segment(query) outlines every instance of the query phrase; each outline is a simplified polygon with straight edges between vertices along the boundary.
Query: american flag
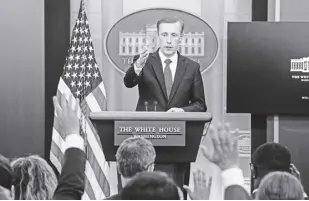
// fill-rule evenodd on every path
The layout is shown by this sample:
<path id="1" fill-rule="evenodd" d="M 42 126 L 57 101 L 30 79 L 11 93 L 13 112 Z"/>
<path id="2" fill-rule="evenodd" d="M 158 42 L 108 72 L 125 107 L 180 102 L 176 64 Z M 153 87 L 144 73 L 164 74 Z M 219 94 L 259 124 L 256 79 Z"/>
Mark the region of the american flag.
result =
<path id="1" fill-rule="evenodd" d="M 109 165 L 105 158 L 98 134 L 97 133 L 88 117 L 89 112 L 98 112 L 106 110 L 106 93 L 102 78 L 96 61 L 90 31 L 83 0 L 81 0 L 80 8 L 71 38 L 70 46 L 64 67 L 63 73 L 60 79 L 57 90 L 57 97 L 61 97 L 61 94 L 70 95 L 80 99 L 80 108 L 79 115 L 81 122 L 81 133 L 86 141 L 87 159 L 85 173 L 86 174 L 84 199 L 104 199 L 110 195 L 110 184 L 107 177 L 109 169 Z M 53 163 L 59 172 L 61 172 L 64 153 L 66 149 L 66 145 L 64 137 L 58 124 L 56 114 L 54 117 L 54 122 L 50 155 L 51 162 Z"/>

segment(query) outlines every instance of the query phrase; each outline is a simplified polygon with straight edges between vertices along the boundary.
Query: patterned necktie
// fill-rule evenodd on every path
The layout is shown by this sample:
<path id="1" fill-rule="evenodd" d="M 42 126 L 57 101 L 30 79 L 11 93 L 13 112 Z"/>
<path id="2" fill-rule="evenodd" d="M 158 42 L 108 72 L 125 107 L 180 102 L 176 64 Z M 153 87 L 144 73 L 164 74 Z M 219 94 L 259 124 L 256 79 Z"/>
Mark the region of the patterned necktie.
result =
<path id="1" fill-rule="evenodd" d="M 167 60 L 163 61 L 167 64 L 166 65 L 164 69 L 164 73 L 165 83 L 166 90 L 168 98 L 169 98 L 170 93 L 172 88 L 173 83 L 172 78 L 172 73 L 170 68 L 170 64 L 173 62 L 169 59 L 165 59 Z"/>

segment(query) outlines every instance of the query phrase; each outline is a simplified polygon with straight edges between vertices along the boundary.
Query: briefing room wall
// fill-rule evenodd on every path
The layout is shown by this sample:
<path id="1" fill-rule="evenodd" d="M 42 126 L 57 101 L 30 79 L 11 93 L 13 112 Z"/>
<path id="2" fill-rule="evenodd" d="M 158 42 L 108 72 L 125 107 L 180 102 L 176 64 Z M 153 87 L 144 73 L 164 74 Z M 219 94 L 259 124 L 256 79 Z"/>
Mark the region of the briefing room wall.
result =
<path id="1" fill-rule="evenodd" d="M 1 110 L 0 125 L 1 130 L 0 139 L 0 153 L 8 157 L 13 157 L 25 155 L 30 153 L 44 155 L 44 59 L 44 1 L 40 0 L 29 0 L 25 1 L 17 0 L 2 0 L 0 8 L 0 25 L 1 29 L 0 34 L 0 59 L 1 63 L 0 84 L 0 112 Z"/>
<path id="2" fill-rule="evenodd" d="M 169 0 L 170 1 L 159 0 L 155 1 L 151 0 L 115 0 L 111 1 L 105 0 L 85 0 L 87 8 L 87 13 L 89 20 L 97 61 L 101 70 L 107 92 L 108 104 L 108 110 L 134 110 L 138 97 L 137 88 L 129 89 L 123 85 L 123 74 L 118 71 L 109 60 L 105 51 L 105 38 L 107 33 L 115 23 L 123 17 L 131 13 L 145 9 L 152 8 L 172 8 L 182 10 L 194 14 L 202 19 L 211 26 L 216 34 L 219 41 L 219 51 L 214 61 L 208 70 L 202 74 L 205 88 L 208 111 L 212 113 L 214 118 L 213 124 L 224 120 L 231 121 L 233 128 L 238 127 L 246 133 L 250 133 L 249 115 L 238 115 L 226 114 L 224 109 L 225 105 L 225 87 L 226 49 L 226 21 L 232 20 L 236 21 L 251 20 L 251 0 L 244 4 L 242 0 Z M 197 162 L 192 164 L 192 169 L 200 168 L 205 170 L 214 176 L 211 198 L 222 199 L 222 192 L 220 175 L 220 171 L 199 154 L 197 158 Z M 71 0 L 71 25 L 74 25 L 79 7 L 80 0 Z M 243 164 L 246 164 L 245 170 L 245 174 L 248 178 L 248 166 L 247 168 L 248 157 Z M 112 175 L 112 183 L 116 184 L 115 169 Z M 208 144 L 208 138 L 206 137 L 202 144 Z"/>

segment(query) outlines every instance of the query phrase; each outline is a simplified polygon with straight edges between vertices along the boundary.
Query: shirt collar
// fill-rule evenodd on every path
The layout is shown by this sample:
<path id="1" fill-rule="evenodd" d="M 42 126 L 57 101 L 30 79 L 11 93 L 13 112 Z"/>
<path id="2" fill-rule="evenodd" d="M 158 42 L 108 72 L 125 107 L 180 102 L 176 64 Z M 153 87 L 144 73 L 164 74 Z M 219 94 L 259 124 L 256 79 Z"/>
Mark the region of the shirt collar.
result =
<path id="1" fill-rule="evenodd" d="M 166 59 L 170 59 L 171 60 L 173 64 L 177 64 L 178 58 L 178 52 L 175 53 L 172 57 L 168 58 L 162 53 L 160 49 L 159 50 L 159 55 L 162 63 L 164 64 L 164 62 Z"/>

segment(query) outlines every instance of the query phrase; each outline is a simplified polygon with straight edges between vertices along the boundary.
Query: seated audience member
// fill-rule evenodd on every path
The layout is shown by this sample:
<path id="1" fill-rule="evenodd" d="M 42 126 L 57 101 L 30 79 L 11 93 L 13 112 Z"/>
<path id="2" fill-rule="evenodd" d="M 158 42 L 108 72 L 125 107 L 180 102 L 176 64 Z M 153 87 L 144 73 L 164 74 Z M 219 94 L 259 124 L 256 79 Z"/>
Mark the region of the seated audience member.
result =
<path id="1" fill-rule="evenodd" d="M 259 186 L 259 189 L 256 195 L 256 199 L 261 200 L 303 200 L 304 198 L 304 192 L 303 187 L 300 182 L 296 177 L 289 173 L 285 172 L 274 172 L 267 174 L 262 180 Z"/>
<path id="2" fill-rule="evenodd" d="M 122 142 L 116 153 L 116 161 L 119 174 L 120 172 L 122 185 L 123 187 L 138 173 L 146 171 L 147 172 L 152 172 L 154 169 L 154 165 L 156 154 L 155 150 L 152 143 L 148 140 L 140 137 L 130 137 Z M 119 199 L 119 194 L 109 197 L 110 200 L 115 199 Z"/>
<path id="3" fill-rule="evenodd" d="M 211 127 L 208 134 L 210 137 L 213 149 L 212 151 L 209 147 L 201 146 L 201 150 L 204 156 L 211 162 L 217 165 L 222 171 L 222 181 L 224 188 L 224 199 L 229 200 L 249 200 L 250 198 L 249 193 L 245 190 L 244 185 L 244 177 L 241 169 L 240 169 L 238 164 L 239 160 L 238 145 L 237 136 L 239 131 L 231 132 L 229 124 L 225 124 L 224 126 L 220 125 L 215 129 Z"/>
<path id="4" fill-rule="evenodd" d="M 13 182 L 12 170 L 10 165 L 10 161 L 5 157 L 0 154 L 0 189 L 1 187 L 0 194 L 0 199 L 8 199 L 13 198 L 13 192 L 12 188 Z"/>
<path id="5" fill-rule="evenodd" d="M 254 198 L 258 190 L 260 183 L 264 176 L 272 172 L 281 171 L 291 173 L 299 179 L 299 173 L 295 166 L 291 162 L 291 156 L 290 152 L 287 147 L 281 144 L 272 142 L 270 143 L 266 143 L 258 147 L 252 156 L 252 160 L 251 169 L 254 180 L 254 186 L 255 190 L 253 192 L 252 197 Z"/>
<path id="6" fill-rule="evenodd" d="M 77 101 L 73 109 L 73 98 L 71 95 L 68 102 L 67 100 L 66 102 L 65 95 L 61 95 L 59 100 L 55 97 L 53 97 L 54 108 L 55 108 L 58 120 L 59 126 L 65 139 L 67 146 L 67 148 L 64 154 L 64 160 L 61 173 L 59 179 L 58 184 L 52 199 L 55 200 L 81 200 L 85 187 L 85 169 L 86 157 L 84 143 L 84 139 L 80 135 L 80 126 L 78 116 L 78 109 L 79 101 Z"/>
<path id="7" fill-rule="evenodd" d="M 45 160 L 38 156 L 33 155 L 31 156 L 15 159 L 11 164 L 14 177 L 13 182 L 15 189 L 15 199 L 28 200 L 43 200 L 52 199 L 55 189 L 57 185 L 57 179 L 55 174 L 53 170 Z"/>
<path id="8" fill-rule="evenodd" d="M 120 199 L 125 200 L 180 200 L 179 190 L 177 186 L 171 178 L 169 178 L 167 174 L 162 172 L 143 172 L 138 174 L 127 183 L 120 194 Z"/>

